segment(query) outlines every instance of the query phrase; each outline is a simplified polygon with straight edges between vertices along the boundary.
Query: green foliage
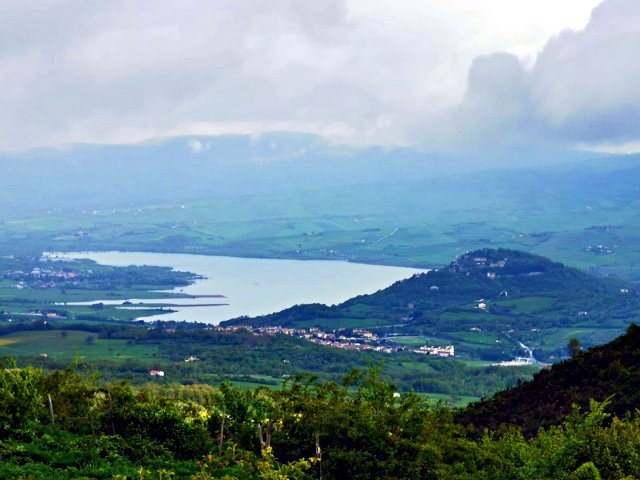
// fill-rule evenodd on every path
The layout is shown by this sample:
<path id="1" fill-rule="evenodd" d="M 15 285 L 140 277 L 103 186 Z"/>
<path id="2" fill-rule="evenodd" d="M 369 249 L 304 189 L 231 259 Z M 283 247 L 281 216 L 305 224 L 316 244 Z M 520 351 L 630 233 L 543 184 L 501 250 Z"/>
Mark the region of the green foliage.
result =
<path id="1" fill-rule="evenodd" d="M 576 338 L 571 338 L 569 341 L 568 345 L 568 349 L 570 357 L 574 357 L 579 354 L 582 349 L 580 341 Z"/>
<path id="2" fill-rule="evenodd" d="M 38 390 L 38 383 L 41 377 L 41 373 L 29 367 L 22 369 L 1 367 L 0 372 L 0 438 L 5 438 L 13 433 L 27 434 L 31 428 L 43 415 L 45 410 L 42 396 Z"/>
<path id="3" fill-rule="evenodd" d="M 598 470 L 592 462 L 587 462 L 582 465 L 574 472 L 569 476 L 569 480 L 601 480 L 601 476 Z"/>
<path id="4" fill-rule="evenodd" d="M 413 393 L 398 395 L 394 386 L 380 380 L 380 367 L 364 371 L 353 371 L 340 382 L 319 382 L 316 377 L 302 376 L 290 380 L 282 390 L 239 390 L 224 382 L 219 388 L 150 385 L 139 389 L 125 383 L 100 384 L 92 373 L 73 368 L 47 375 L 35 370 L 2 369 L 3 436 L 0 440 L 0 478 L 60 479 L 79 478 L 235 480 L 372 479 L 553 479 L 639 478 L 640 474 L 640 416 L 631 413 L 619 418 L 607 412 L 611 401 L 591 402 L 587 412 L 575 407 L 563 423 L 539 431 L 529 439 L 514 428 L 499 436 L 488 431 L 477 440 L 455 421 L 451 409 L 430 406 L 424 398 Z M 50 394 L 56 419 L 53 425 L 46 409 L 44 398 Z"/>

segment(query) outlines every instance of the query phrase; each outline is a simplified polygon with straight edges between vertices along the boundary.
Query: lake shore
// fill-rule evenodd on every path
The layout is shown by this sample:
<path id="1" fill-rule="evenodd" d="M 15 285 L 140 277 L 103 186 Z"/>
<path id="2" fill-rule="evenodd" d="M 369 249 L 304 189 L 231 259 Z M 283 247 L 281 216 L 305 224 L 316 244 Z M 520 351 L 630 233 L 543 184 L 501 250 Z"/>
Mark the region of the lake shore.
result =
<path id="1" fill-rule="evenodd" d="M 245 316 L 252 317 L 269 314 L 300 304 L 319 303 L 329 305 L 341 303 L 356 296 L 370 294 L 387 287 L 396 282 L 427 271 L 403 267 L 395 267 L 326 260 L 288 260 L 224 257 L 184 254 L 137 252 L 56 252 L 47 254 L 55 258 L 70 259 L 88 259 L 103 265 L 116 266 L 140 265 L 170 267 L 174 270 L 194 273 L 194 281 L 189 285 L 157 292 L 162 298 L 127 299 L 131 306 L 152 306 L 171 307 L 174 312 L 142 318 L 147 321 L 163 320 L 190 321 L 217 324 L 222 321 Z M 121 306 L 123 301 L 96 299 L 83 304 L 101 303 Z M 205 298 L 225 298 L 224 304 L 204 303 L 196 301 Z"/>

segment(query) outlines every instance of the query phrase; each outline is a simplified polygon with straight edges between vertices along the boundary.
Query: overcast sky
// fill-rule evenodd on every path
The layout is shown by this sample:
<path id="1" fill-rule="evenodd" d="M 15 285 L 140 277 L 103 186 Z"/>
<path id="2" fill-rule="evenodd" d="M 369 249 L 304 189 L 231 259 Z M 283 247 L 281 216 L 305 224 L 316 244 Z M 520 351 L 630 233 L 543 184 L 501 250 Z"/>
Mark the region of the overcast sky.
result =
<path id="1" fill-rule="evenodd" d="M 640 4 L 638 0 L 331 0 L 234 0 L 40 1 L 0 0 L 0 150 L 78 142 L 134 142 L 173 135 L 239 133 L 285 130 L 312 132 L 350 143 L 418 144 L 433 148 L 464 148 L 478 145 L 544 141 L 572 145 L 626 146 L 640 139 Z"/>

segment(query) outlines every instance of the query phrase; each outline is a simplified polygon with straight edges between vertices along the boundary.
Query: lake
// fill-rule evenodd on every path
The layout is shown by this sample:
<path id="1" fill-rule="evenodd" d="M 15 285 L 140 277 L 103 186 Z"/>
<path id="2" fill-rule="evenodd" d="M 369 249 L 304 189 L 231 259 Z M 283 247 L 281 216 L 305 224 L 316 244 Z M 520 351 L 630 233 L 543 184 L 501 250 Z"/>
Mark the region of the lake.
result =
<path id="1" fill-rule="evenodd" d="M 328 305 L 340 303 L 358 295 L 373 293 L 398 281 L 426 271 L 401 267 L 382 266 L 335 261 L 309 261 L 243 258 L 182 254 L 132 252 L 71 252 L 51 254 L 64 258 L 90 259 L 100 264 L 112 266 L 144 265 L 151 266 L 167 266 L 179 271 L 187 271 L 206 278 L 196 280 L 193 284 L 168 291 L 193 295 L 221 295 L 225 298 L 163 299 L 129 299 L 136 307 L 122 307 L 134 309 L 140 307 L 137 303 L 169 304 L 175 312 L 143 318 L 146 320 L 183 320 L 217 324 L 221 321 L 242 316 L 258 316 L 279 311 L 297 304 L 320 303 Z M 119 304 L 123 301 L 97 299 L 86 303 Z M 204 304 L 227 304 L 214 306 L 188 306 Z M 181 303 L 186 307 L 173 306 Z"/>

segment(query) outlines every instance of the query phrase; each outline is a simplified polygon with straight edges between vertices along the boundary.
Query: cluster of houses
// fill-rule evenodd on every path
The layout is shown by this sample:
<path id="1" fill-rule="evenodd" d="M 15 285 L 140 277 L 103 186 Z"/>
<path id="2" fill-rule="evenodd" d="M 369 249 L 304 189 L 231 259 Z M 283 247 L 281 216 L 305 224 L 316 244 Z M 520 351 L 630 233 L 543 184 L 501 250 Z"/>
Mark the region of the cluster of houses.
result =
<path id="1" fill-rule="evenodd" d="M 460 257 L 453 262 L 450 267 L 450 271 L 457 272 L 465 272 L 469 270 L 469 268 L 477 268 L 484 269 L 488 268 L 495 269 L 500 269 L 504 268 L 507 262 L 507 258 L 496 261 L 491 261 L 486 257 L 472 257 L 465 255 Z M 495 272 L 488 272 L 493 275 L 488 275 L 491 279 L 495 278 Z"/>
<path id="2" fill-rule="evenodd" d="M 78 284 L 79 274 L 74 272 L 41 268 L 36 267 L 29 271 L 16 270 L 6 272 L 6 277 L 17 281 L 12 284 L 12 288 L 20 290 L 31 287 L 34 288 L 53 288 L 57 286 L 56 282 L 64 281 L 74 284 Z"/>
<path id="3" fill-rule="evenodd" d="M 609 255 L 614 253 L 614 247 L 606 245 L 602 245 L 598 244 L 600 245 L 588 246 L 583 249 L 584 251 L 594 253 L 600 255 Z"/>
<path id="4" fill-rule="evenodd" d="M 278 326 L 251 327 L 245 326 L 231 326 L 227 327 L 217 326 L 215 331 L 224 332 L 237 331 L 241 329 L 246 329 L 257 335 L 275 335 L 280 334 L 298 337 L 319 345 L 335 348 L 360 351 L 373 351 L 385 353 L 390 353 L 408 350 L 404 347 L 383 343 L 377 334 L 365 329 L 339 329 L 328 332 L 317 328 L 289 328 Z M 432 355 L 442 357 L 451 357 L 455 356 L 454 346 L 424 346 L 417 349 L 407 351 L 425 355 Z"/>

